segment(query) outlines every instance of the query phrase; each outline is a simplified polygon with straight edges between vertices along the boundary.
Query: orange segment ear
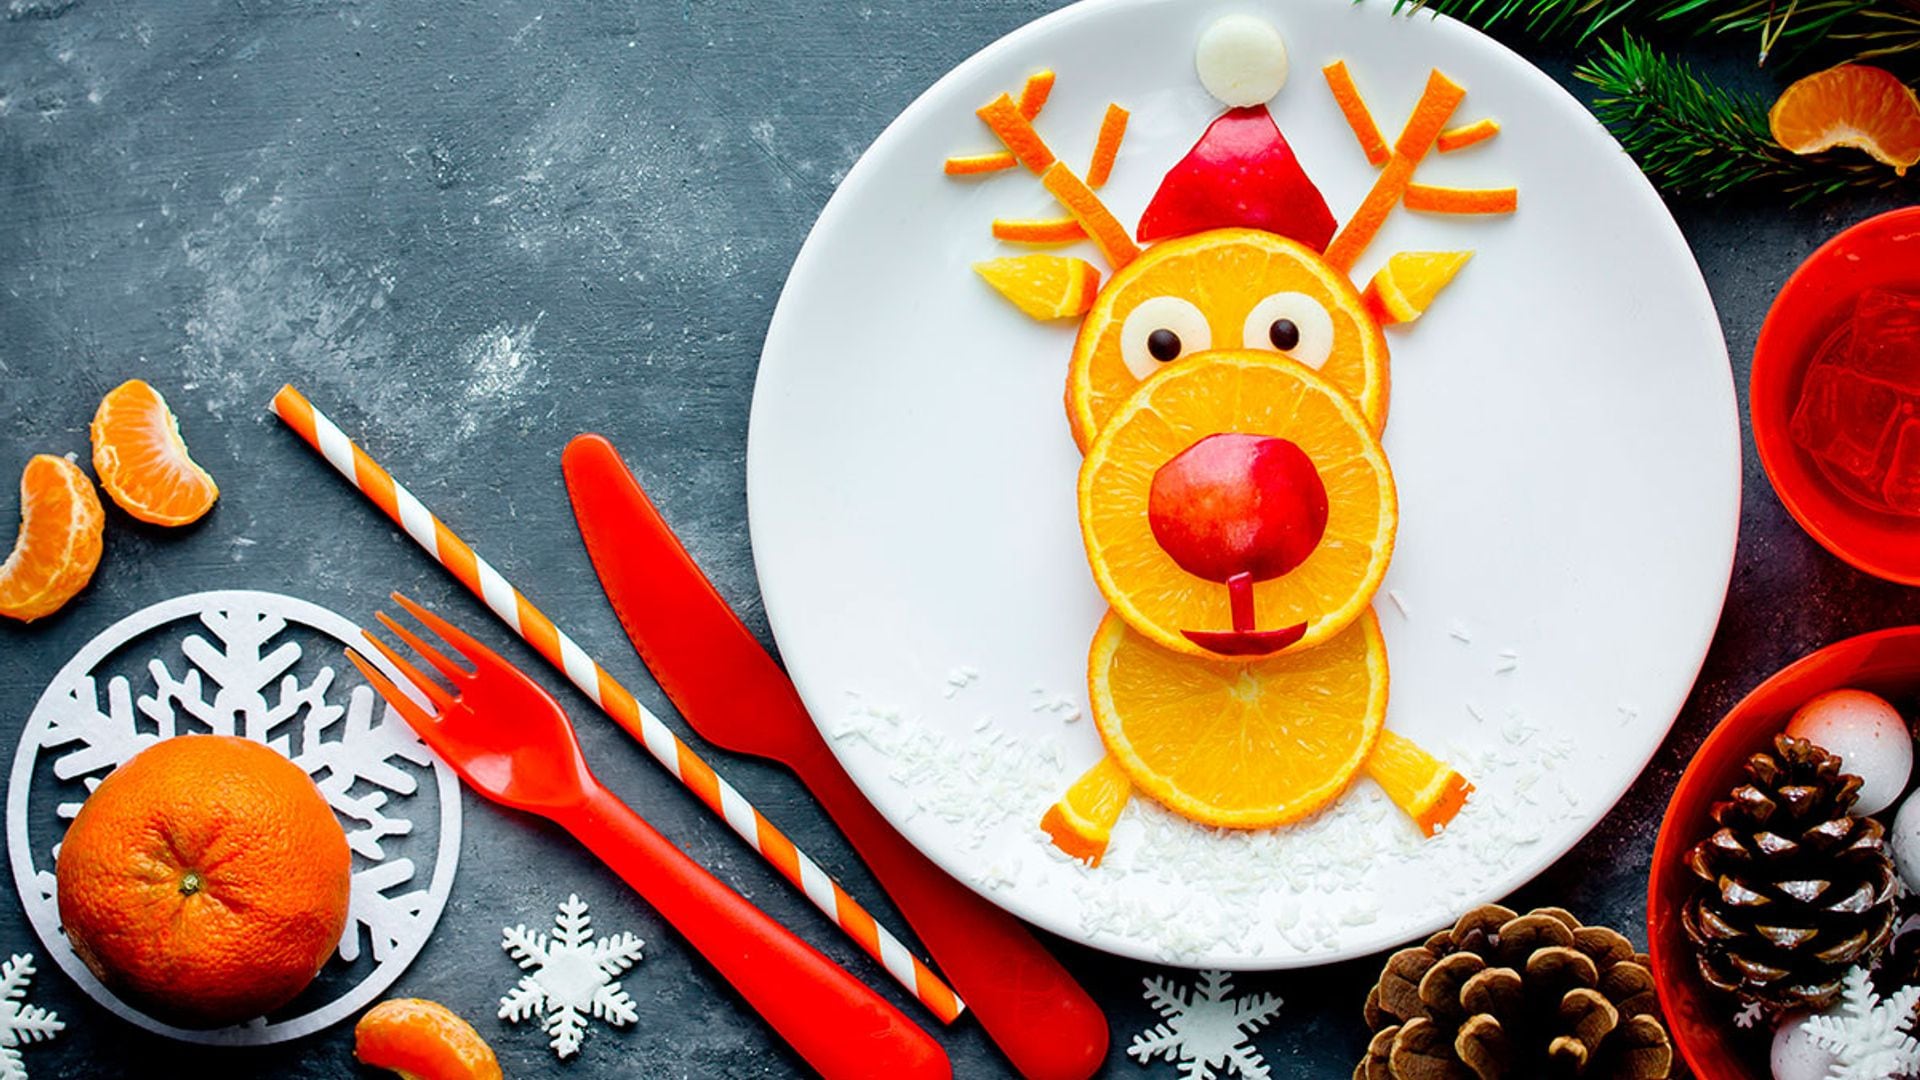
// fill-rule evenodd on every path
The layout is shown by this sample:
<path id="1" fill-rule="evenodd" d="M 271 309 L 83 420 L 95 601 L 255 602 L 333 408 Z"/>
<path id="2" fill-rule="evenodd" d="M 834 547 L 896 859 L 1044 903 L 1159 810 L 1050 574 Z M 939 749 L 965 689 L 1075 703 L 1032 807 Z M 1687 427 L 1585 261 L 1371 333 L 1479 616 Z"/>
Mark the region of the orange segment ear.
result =
<path id="1" fill-rule="evenodd" d="M 1041 321 L 1082 316 L 1091 307 L 1099 289 L 1101 276 L 1098 270 L 1083 260 L 1064 256 L 1038 254 L 990 260 L 974 264 L 975 271 L 999 293 L 1032 318 Z"/>
<path id="2" fill-rule="evenodd" d="M 1472 256 L 1471 250 L 1445 252 L 1404 252 L 1393 255 L 1366 286 L 1362 298 L 1367 309 L 1382 326 L 1410 323 L 1421 315 L 1441 289 L 1445 287 Z"/>

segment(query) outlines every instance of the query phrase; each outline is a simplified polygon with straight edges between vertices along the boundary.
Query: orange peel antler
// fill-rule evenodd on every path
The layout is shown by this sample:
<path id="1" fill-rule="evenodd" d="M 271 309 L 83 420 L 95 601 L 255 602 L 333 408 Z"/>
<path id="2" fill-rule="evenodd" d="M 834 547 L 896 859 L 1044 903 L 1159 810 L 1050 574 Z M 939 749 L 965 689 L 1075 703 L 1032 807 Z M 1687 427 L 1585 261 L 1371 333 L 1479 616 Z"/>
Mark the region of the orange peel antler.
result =
<path id="1" fill-rule="evenodd" d="M 1040 176 L 1043 185 L 1068 211 L 1102 253 L 1111 268 L 1117 271 L 1138 256 L 1139 249 L 1125 229 L 1087 183 L 1056 157 L 1009 94 L 1002 94 L 977 111 L 981 119 L 1021 163 Z M 1110 127 L 1119 129 L 1110 139 L 1117 154 L 1119 136 L 1124 134 L 1125 110 L 1116 121 L 1111 108 L 1102 134 Z"/>
<path id="2" fill-rule="evenodd" d="M 1437 69 L 1431 71 L 1426 87 L 1390 153 L 1389 159 L 1363 202 L 1331 242 L 1325 254 L 1327 263 L 1348 274 L 1395 206 L 1399 204 L 1417 166 L 1464 97 L 1465 90 Z"/>

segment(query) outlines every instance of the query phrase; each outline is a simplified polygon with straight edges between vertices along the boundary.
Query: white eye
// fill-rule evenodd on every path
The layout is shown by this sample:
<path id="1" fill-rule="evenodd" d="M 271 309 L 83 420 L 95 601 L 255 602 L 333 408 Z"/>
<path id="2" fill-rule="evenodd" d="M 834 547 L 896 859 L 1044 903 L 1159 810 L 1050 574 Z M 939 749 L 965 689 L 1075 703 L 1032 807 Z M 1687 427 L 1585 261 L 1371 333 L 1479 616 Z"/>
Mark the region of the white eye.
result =
<path id="1" fill-rule="evenodd" d="M 1333 346 L 1334 330 L 1331 317 L 1320 303 L 1307 295 L 1295 292 L 1283 292 L 1268 296 L 1255 305 L 1247 318 L 1243 331 L 1243 347 L 1249 349 L 1268 349 L 1283 353 L 1317 370 L 1326 362 Z"/>
<path id="2" fill-rule="evenodd" d="M 1143 380 L 1151 375 L 1163 364 L 1211 348 L 1211 328 L 1202 312 L 1191 302 L 1175 296 L 1156 296 L 1143 301 L 1130 312 L 1122 326 L 1120 342 L 1122 358 L 1135 377 Z"/>

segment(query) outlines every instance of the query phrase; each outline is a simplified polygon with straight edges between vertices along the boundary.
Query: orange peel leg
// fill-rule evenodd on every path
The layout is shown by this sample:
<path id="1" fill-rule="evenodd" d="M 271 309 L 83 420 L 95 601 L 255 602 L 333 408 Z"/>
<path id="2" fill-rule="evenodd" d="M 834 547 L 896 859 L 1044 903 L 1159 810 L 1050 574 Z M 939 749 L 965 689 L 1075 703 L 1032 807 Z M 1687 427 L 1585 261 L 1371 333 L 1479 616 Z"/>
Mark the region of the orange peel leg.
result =
<path id="1" fill-rule="evenodd" d="M 1478 144 L 1499 134 L 1500 126 L 1494 118 L 1484 118 L 1468 124 L 1444 130 L 1437 136 L 1435 146 L 1439 153 L 1451 153 Z"/>
<path id="2" fill-rule="evenodd" d="M 1364 772 L 1378 783 L 1391 801 L 1410 817 L 1427 837 L 1435 836 L 1455 818 L 1474 789 L 1457 771 L 1396 732 L 1384 729 L 1364 767 Z"/>
<path id="3" fill-rule="evenodd" d="M 1060 850 L 1091 865 L 1098 866 L 1109 843 L 1112 828 L 1132 794 L 1132 784 L 1114 757 L 1106 756 L 1077 780 L 1060 800 L 1043 814 L 1041 826 Z"/>
<path id="4" fill-rule="evenodd" d="M 1438 70 L 1434 69 L 1387 162 L 1362 204 L 1336 236 L 1325 253 L 1325 262 L 1343 272 L 1349 272 L 1403 195 L 1418 164 L 1465 95 L 1464 89 Z"/>
<path id="5" fill-rule="evenodd" d="M 1100 250 L 1112 270 L 1116 272 L 1138 257 L 1140 250 L 1126 230 L 1091 189 L 1065 165 L 1055 162 L 1042 173 L 1042 185 L 1068 209 Z"/>
<path id="6" fill-rule="evenodd" d="M 1085 180 L 1090 188 L 1097 189 L 1103 186 L 1109 178 L 1125 135 L 1130 117 L 1129 111 L 1117 104 L 1110 103 L 1103 118 Z"/>
<path id="7" fill-rule="evenodd" d="M 997 239 L 1012 243 L 1035 245 L 1056 245 L 1076 242 L 1087 238 L 1087 234 L 1076 218 L 1070 217 L 1054 219 L 995 219 L 992 224 L 992 235 Z"/>
<path id="8" fill-rule="evenodd" d="M 1011 96 L 1004 93 L 976 111 L 978 115 L 1018 160 L 1036 174 L 1043 174 L 1056 161 L 1055 157 Z"/>
<path id="9" fill-rule="evenodd" d="M 1387 162 L 1390 152 L 1382 134 L 1343 60 L 1336 60 L 1322 67 L 1323 73 L 1336 102 L 1370 164 L 1379 167 Z"/>
<path id="10" fill-rule="evenodd" d="M 1517 189 L 1512 187 L 1488 189 L 1474 189 L 1414 184 L 1409 184 L 1404 193 L 1404 205 L 1411 211 L 1464 215 L 1509 214 L 1517 210 Z"/>

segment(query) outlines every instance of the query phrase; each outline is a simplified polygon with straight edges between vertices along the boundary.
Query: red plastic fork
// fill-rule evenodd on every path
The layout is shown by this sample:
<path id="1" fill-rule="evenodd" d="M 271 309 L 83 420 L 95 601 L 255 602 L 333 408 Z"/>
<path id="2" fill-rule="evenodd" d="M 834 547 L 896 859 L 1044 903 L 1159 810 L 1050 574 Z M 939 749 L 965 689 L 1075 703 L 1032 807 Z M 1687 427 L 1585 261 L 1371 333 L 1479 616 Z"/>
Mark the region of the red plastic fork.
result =
<path id="1" fill-rule="evenodd" d="M 546 817 L 562 826 L 619 875 L 671 923 L 805 1060 L 825 1077 L 951 1077 L 951 1066 L 940 1045 L 885 1000 L 699 866 L 600 784 L 587 767 L 563 707 L 535 682 L 461 630 L 396 593 L 392 600 L 475 665 L 470 672 L 382 612 L 379 621 L 436 669 L 456 689 L 452 693 L 369 632 L 365 638 L 433 703 L 438 713 L 427 712 L 362 655 L 347 654 L 380 694 L 475 791 L 498 803 Z"/>

